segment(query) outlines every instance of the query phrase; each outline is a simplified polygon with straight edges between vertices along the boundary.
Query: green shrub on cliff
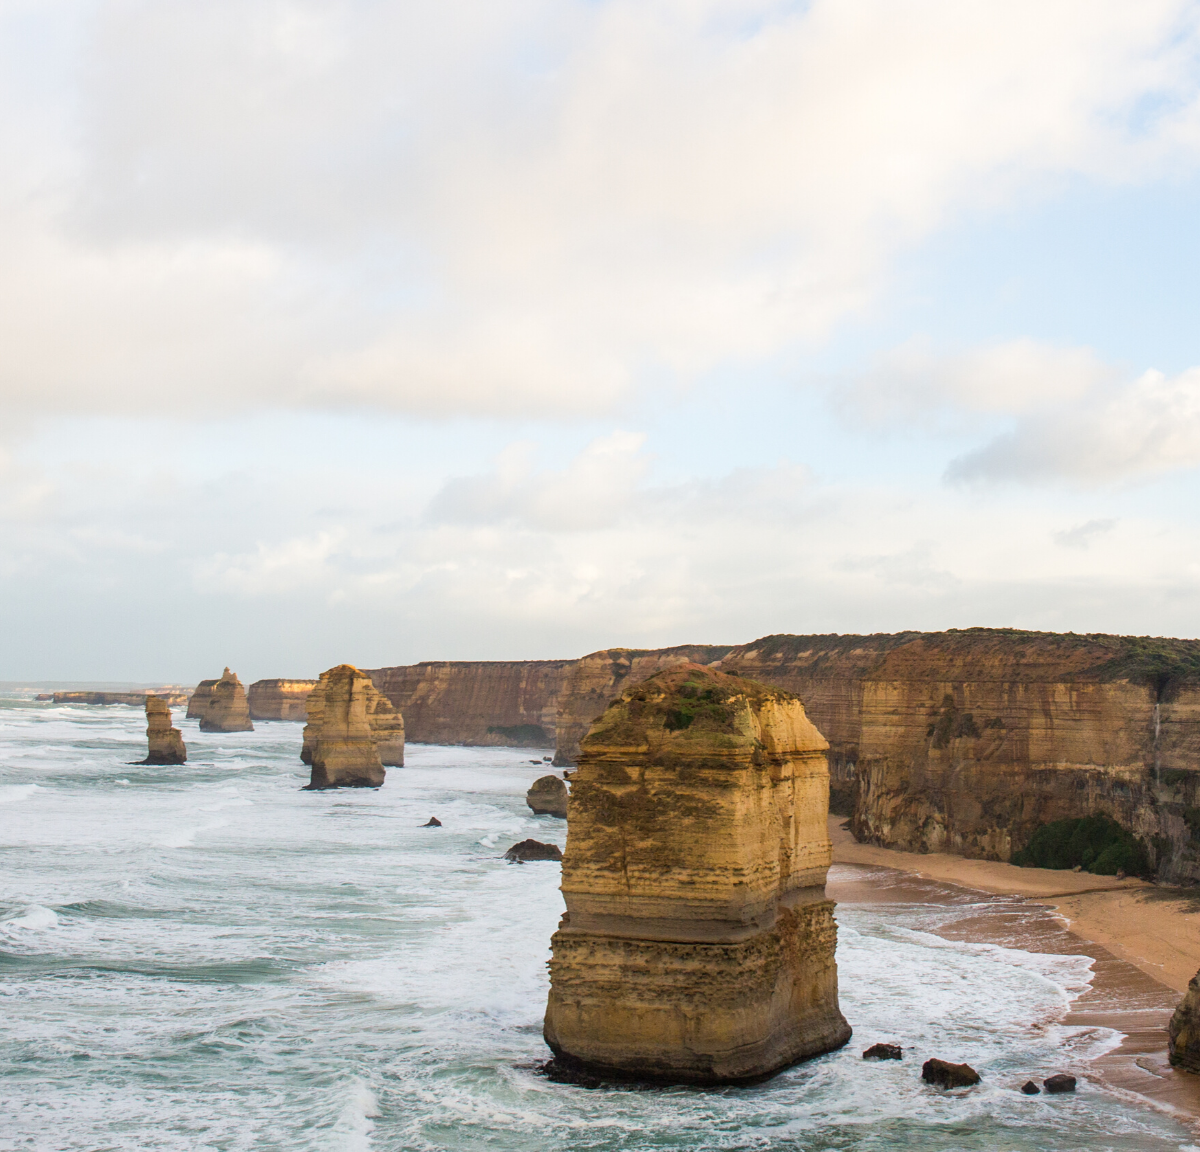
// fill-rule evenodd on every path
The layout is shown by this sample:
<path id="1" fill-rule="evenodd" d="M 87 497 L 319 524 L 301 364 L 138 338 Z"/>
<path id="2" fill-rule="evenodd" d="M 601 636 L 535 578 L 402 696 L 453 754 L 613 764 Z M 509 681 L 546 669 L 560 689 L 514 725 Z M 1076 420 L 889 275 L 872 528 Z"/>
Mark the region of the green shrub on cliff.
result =
<path id="1" fill-rule="evenodd" d="M 1088 817 L 1056 821 L 1040 826 L 1034 833 L 1028 846 L 1013 855 L 1012 862 L 1020 866 L 1059 869 L 1079 868 L 1098 875 L 1115 875 L 1119 870 L 1130 876 L 1144 876 L 1150 873 L 1148 853 L 1144 844 L 1107 815 L 1094 815 Z"/>

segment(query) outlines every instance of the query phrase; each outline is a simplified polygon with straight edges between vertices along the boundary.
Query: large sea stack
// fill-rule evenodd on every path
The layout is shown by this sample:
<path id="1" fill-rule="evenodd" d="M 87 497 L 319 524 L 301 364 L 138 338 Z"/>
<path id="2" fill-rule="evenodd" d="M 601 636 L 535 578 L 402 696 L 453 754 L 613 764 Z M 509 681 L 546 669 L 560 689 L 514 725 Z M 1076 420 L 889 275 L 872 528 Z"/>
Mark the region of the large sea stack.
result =
<path id="1" fill-rule="evenodd" d="M 246 694 L 240 680 L 226 667 L 221 678 L 214 682 L 211 688 L 209 702 L 200 717 L 199 727 L 201 731 L 229 732 L 253 731 Z"/>
<path id="2" fill-rule="evenodd" d="M 212 690 L 217 681 L 213 679 L 200 681 L 196 688 L 189 698 L 187 710 L 185 715 L 185 719 L 202 719 L 206 714 L 208 707 L 211 702 Z"/>
<path id="3" fill-rule="evenodd" d="M 148 754 L 143 764 L 181 764 L 187 761 L 186 749 L 179 729 L 172 727 L 170 708 L 166 701 L 148 694 L 145 699 L 145 710 L 147 722 Z"/>
<path id="4" fill-rule="evenodd" d="M 845 1043 L 852 1033 L 838 1007 L 833 908 L 823 889 L 832 852 L 827 832 L 828 788 L 827 743 L 807 718 L 800 700 L 784 691 L 687 663 L 627 688 L 596 721 L 583 741 L 571 791 L 562 890 L 568 908 L 552 941 L 551 984 L 544 1033 L 560 1072 L 702 1084 L 750 1082 Z"/>
<path id="5" fill-rule="evenodd" d="M 387 697 L 376 689 L 368 674 L 349 665 L 342 665 L 323 673 L 306 698 L 307 723 L 303 731 L 301 761 L 312 765 L 314 751 L 323 726 L 325 703 L 325 695 L 330 677 L 341 669 L 349 668 L 366 681 L 362 689 L 365 695 L 365 709 L 367 720 L 382 767 L 402 767 L 404 763 L 405 737 L 405 720 Z"/>
<path id="6" fill-rule="evenodd" d="M 357 668 L 344 664 L 322 673 L 318 686 L 310 695 L 309 722 L 305 730 L 305 744 L 311 758 L 312 770 L 309 789 L 317 790 L 341 787 L 379 787 L 384 783 L 385 773 L 377 746 L 378 740 L 371 724 L 371 711 L 377 695 L 369 677 Z"/>

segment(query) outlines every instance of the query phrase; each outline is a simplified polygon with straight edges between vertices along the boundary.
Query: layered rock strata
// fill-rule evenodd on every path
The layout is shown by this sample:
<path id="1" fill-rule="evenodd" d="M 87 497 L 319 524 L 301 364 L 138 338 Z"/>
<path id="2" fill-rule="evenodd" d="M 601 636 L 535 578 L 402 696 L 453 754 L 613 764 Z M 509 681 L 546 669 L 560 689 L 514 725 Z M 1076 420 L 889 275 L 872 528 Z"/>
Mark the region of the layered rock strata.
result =
<path id="1" fill-rule="evenodd" d="M 1160 881 L 1200 881 L 1200 647 L 1200 641 L 973 629 L 864 637 L 776 636 L 733 650 L 720 667 L 801 691 L 832 745 L 836 792 L 859 839 L 912 851 L 944 851 L 1007 861 L 1044 822 L 1107 813 L 1147 843 Z"/>
<path id="2" fill-rule="evenodd" d="M 204 716 L 211 701 L 212 689 L 217 682 L 214 678 L 213 680 L 201 680 L 189 698 L 185 719 L 199 719 Z"/>
<path id="3" fill-rule="evenodd" d="M 578 758 L 580 741 L 593 722 L 626 686 L 645 680 L 659 671 L 691 662 L 710 664 L 719 660 L 731 650 L 728 646 L 700 645 L 684 645 L 672 648 L 653 650 L 611 649 L 594 652 L 573 662 L 564 673 L 555 711 L 556 753 L 553 763 L 557 766 L 574 764 Z"/>
<path id="4" fill-rule="evenodd" d="M 247 690 L 247 700 L 251 720 L 306 721 L 306 701 L 309 693 L 317 684 L 317 680 L 285 679 L 267 679 L 253 682 Z"/>
<path id="5" fill-rule="evenodd" d="M 567 819 L 568 790 L 563 780 L 556 776 L 549 775 L 537 779 L 527 792 L 527 804 L 535 815 L 544 814 Z"/>
<path id="6" fill-rule="evenodd" d="M 358 675 L 367 679 L 362 688 L 366 718 L 382 765 L 386 767 L 403 767 L 406 731 L 404 718 L 384 695 L 376 689 L 368 674 L 355 669 Z M 306 704 L 308 722 L 303 730 L 301 756 L 302 763 L 312 764 L 315 747 L 322 729 L 327 685 L 333 673 L 353 666 L 343 665 L 323 673 L 307 697 Z"/>
<path id="7" fill-rule="evenodd" d="M 117 704 L 143 706 L 151 690 L 120 692 L 77 690 L 41 694 L 36 697 L 40 700 L 51 700 L 56 704 L 113 705 Z M 170 686 L 152 690 L 155 696 L 172 706 L 182 706 L 188 703 L 188 695 L 181 689 Z"/>
<path id="8" fill-rule="evenodd" d="M 199 718 L 200 731 L 225 732 L 253 731 L 245 690 L 237 676 L 226 667 L 221 678 L 213 683 L 207 704 Z"/>
<path id="9" fill-rule="evenodd" d="M 623 690 L 582 740 L 578 771 L 573 772 L 562 888 L 568 910 L 552 940 L 551 985 L 544 1031 L 558 1068 L 590 1074 L 704 1084 L 752 1081 L 845 1043 L 851 1032 L 838 1007 L 833 906 L 823 890 L 832 852 L 827 833 L 827 744 L 792 695 L 695 664 L 683 664 Z"/>
<path id="10" fill-rule="evenodd" d="M 170 707 L 165 700 L 149 695 L 145 699 L 145 710 L 147 722 L 148 754 L 143 764 L 181 764 L 187 761 L 186 749 L 180 729 L 172 727 Z"/>

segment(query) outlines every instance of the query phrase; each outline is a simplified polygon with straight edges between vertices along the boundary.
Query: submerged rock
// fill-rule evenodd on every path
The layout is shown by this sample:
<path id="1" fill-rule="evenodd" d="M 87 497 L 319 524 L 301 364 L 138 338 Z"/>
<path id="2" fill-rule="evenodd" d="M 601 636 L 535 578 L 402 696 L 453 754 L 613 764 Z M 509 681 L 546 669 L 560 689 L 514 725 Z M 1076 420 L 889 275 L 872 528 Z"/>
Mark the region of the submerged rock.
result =
<path id="1" fill-rule="evenodd" d="M 221 678 L 212 684 L 207 703 L 199 717 L 200 731 L 232 732 L 253 731 L 245 690 L 237 676 L 226 667 Z"/>
<path id="2" fill-rule="evenodd" d="M 966 1063 L 956 1064 L 935 1058 L 926 1061 L 922 1068 L 922 1079 L 931 1084 L 946 1089 L 974 1086 L 980 1083 L 982 1077 Z"/>
<path id="3" fill-rule="evenodd" d="M 442 822 L 435 817 L 431 817 L 422 827 L 442 827 Z"/>
<path id="4" fill-rule="evenodd" d="M 883 1060 L 902 1060 L 902 1049 L 900 1045 L 885 1043 L 878 1043 L 863 1051 L 862 1059 Z"/>
<path id="5" fill-rule="evenodd" d="M 1200 1073 L 1200 971 L 1190 981 L 1185 995 L 1175 1010 L 1168 1027 L 1168 1048 L 1170 1064 L 1181 1070 L 1193 1073 Z"/>
<path id="6" fill-rule="evenodd" d="M 322 673 L 318 687 L 310 695 L 309 722 L 305 730 L 306 746 L 311 742 L 311 776 L 308 790 L 321 790 L 340 787 L 379 787 L 384 783 L 385 773 L 378 751 L 376 735 L 371 726 L 368 709 L 374 702 L 375 693 L 369 677 L 353 666 L 344 664 Z M 314 711 L 310 700 L 320 692 L 314 732 Z"/>
<path id="7" fill-rule="evenodd" d="M 553 775 L 547 775 L 536 780 L 527 792 L 527 803 L 534 814 L 546 814 L 563 819 L 567 818 L 568 789 L 562 779 Z"/>
<path id="8" fill-rule="evenodd" d="M 846 1043 L 852 1033 L 838 1007 L 833 908 L 823 889 L 832 854 L 827 828 L 828 793 L 827 744 L 807 718 L 800 700 L 782 691 L 686 662 L 625 689 L 584 737 L 572 785 L 562 887 L 568 910 L 552 940 L 551 986 L 543 1032 L 558 1066 L 606 1077 L 706 1084 L 750 1082 Z"/>
<path id="9" fill-rule="evenodd" d="M 1030 1095 L 1040 1094 L 1040 1089 L 1034 1081 L 1029 1080 L 1021 1087 L 1021 1091 L 1023 1094 Z"/>
<path id="10" fill-rule="evenodd" d="M 1053 1094 L 1074 1092 L 1076 1088 L 1076 1078 L 1072 1075 L 1060 1073 L 1043 1080 L 1043 1086 L 1047 1093 Z"/>
<path id="11" fill-rule="evenodd" d="M 145 710 L 147 722 L 148 754 L 142 764 L 181 764 L 187 761 L 186 749 L 180 730 L 171 726 L 171 712 L 167 702 L 149 694 L 145 699 Z"/>
<path id="12" fill-rule="evenodd" d="M 518 862 L 535 861 L 561 861 L 563 858 L 561 850 L 554 844 L 547 844 L 531 839 L 527 839 L 512 846 L 504 855 L 505 860 Z"/>

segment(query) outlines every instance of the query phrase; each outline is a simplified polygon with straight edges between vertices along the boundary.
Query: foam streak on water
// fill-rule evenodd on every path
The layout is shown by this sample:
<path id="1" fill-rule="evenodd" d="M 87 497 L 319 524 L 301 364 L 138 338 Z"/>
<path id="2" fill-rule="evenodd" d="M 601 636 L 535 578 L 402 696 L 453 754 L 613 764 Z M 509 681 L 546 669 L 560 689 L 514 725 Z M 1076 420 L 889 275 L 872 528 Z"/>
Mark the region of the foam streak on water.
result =
<path id="1" fill-rule="evenodd" d="M 839 908 L 842 1005 L 856 1032 L 850 1047 L 749 1089 L 586 1090 L 538 1077 L 549 939 L 562 910 L 557 864 L 506 865 L 499 857 L 506 845 L 529 836 L 563 843 L 564 823 L 528 813 L 523 792 L 545 769 L 530 751 L 415 746 L 381 791 L 301 792 L 300 725 L 268 722 L 253 733 L 214 735 L 181 721 L 191 760 L 181 768 L 133 765 L 144 753 L 144 717 L 132 707 L 60 707 L 0 701 L 0 1085 L 0 1150 L 23 1149 L 551 1150 L 746 1149 L 1190 1149 L 1185 1130 L 1082 1083 L 1077 1097 L 1022 1097 L 1015 1085 L 1066 1066 L 1078 1070 L 1115 1036 L 1055 1024 L 1071 995 L 1088 982 L 1090 960 L 945 941 L 930 930 L 977 909 L 888 904 Z M 932 1054 L 972 1063 L 985 1083 L 967 1095 L 939 1094 L 919 1082 L 919 1061 Z M 913 1049 L 902 1063 L 865 1064 L 858 1053 L 875 1040 L 898 1041 Z M 435 814 L 442 829 L 419 827 Z"/>

